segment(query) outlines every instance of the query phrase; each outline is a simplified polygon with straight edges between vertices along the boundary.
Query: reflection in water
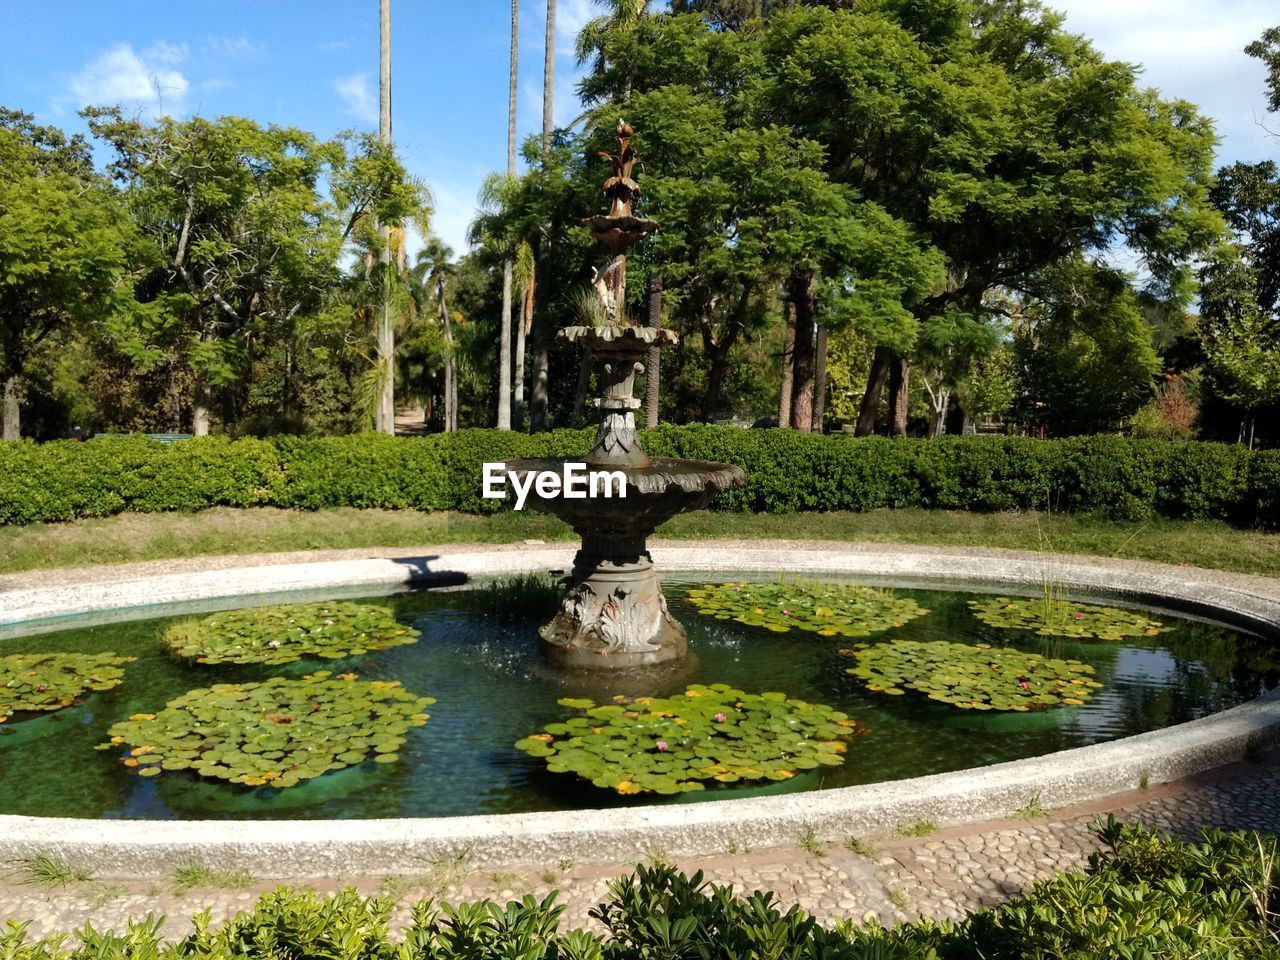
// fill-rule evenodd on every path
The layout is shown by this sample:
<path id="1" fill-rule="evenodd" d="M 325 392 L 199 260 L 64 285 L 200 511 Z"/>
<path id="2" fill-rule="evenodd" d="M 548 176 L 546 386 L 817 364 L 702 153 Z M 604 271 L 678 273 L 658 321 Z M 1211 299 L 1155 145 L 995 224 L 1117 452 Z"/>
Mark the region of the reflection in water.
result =
<path id="1" fill-rule="evenodd" d="M 335 671 L 354 670 L 368 678 L 398 679 L 411 691 L 438 699 L 426 728 L 412 731 L 396 765 L 363 764 L 283 791 L 204 781 L 183 772 L 147 780 L 128 774 L 112 754 L 92 751 L 109 725 L 136 712 L 146 712 L 199 685 L 256 680 L 274 673 L 299 676 L 318 665 L 300 664 L 285 668 L 185 666 L 162 652 L 157 639 L 170 619 L 108 624 L 3 641 L 4 652 L 109 650 L 138 657 L 120 687 L 60 713 L 0 726 L 0 812 L 36 815 L 142 818 L 354 818 L 451 815 L 626 805 L 635 802 L 564 775 L 553 775 L 511 744 L 562 715 L 557 698 L 673 693 L 689 682 L 727 682 L 756 692 L 771 690 L 837 707 L 873 730 L 851 743 L 846 763 L 783 784 L 709 791 L 696 799 L 847 785 L 908 777 L 1030 756 L 1184 722 L 1250 699 L 1280 682 L 1273 642 L 1211 625 L 1163 616 L 1174 629 L 1157 637 L 1119 642 L 1069 640 L 1000 630 L 983 625 L 967 610 L 968 593 L 901 589 L 932 613 L 878 637 L 1011 645 L 1030 652 L 1087 661 L 1104 684 L 1084 706 L 1018 714 L 964 711 L 916 696 L 877 696 L 845 672 L 851 661 L 836 651 L 850 642 L 798 632 L 782 634 L 700 616 L 682 597 L 688 585 L 668 581 L 665 589 L 674 613 L 688 626 L 692 658 L 657 670 L 596 675 L 560 673 L 536 656 L 536 630 L 550 612 L 535 609 L 515 623 L 488 618 L 480 591 L 422 591 L 394 597 L 398 616 L 423 631 L 422 642 L 324 666 Z"/>

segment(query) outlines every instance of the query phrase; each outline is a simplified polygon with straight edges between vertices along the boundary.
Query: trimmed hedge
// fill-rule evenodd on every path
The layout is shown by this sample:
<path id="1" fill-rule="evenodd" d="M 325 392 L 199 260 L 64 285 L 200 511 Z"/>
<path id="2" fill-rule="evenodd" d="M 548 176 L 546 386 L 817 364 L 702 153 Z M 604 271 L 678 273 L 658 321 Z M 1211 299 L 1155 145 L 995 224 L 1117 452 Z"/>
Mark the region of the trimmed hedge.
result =
<path id="1" fill-rule="evenodd" d="M 1280 875 L 1276 837 L 1257 833 L 1204 831 L 1204 843 L 1192 844 L 1110 820 L 1097 828 L 1105 849 L 1091 857 L 1088 873 L 1070 872 L 1036 883 L 1028 893 L 955 922 L 921 920 L 887 929 L 873 921 L 860 925 L 850 919 L 828 928 L 796 905 L 784 910 L 772 893 L 743 894 L 665 866 L 643 867 L 610 883 L 605 901 L 589 912 L 601 932 L 561 931 L 563 908 L 552 893 L 540 902 L 531 894 L 505 905 L 489 900 L 453 906 L 428 900 L 411 903 L 402 930 L 392 934 L 393 897 L 363 897 L 352 888 L 328 896 L 279 888 L 260 897 L 252 908 L 215 925 L 208 910 L 193 918 L 193 932 L 177 943 L 161 942 L 162 917 L 130 921 L 122 932 L 100 932 L 88 923 L 72 937 L 27 938 L 25 925 L 12 921 L 0 929 L 0 956 L 12 960 L 320 960 L 764 960 L 1193 960 L 1275 960 L 1280 954 L 1280 926 L 1274 906 Z"/>
<path id="2" fill-rule="evenodd" d="M 645 435 L 650 454 L 736 462 L 749 472 L 749 485 L 718 497 L 716 509 L 757 512 L 846 511 L 909 507 L 982 511 L 1044 509 L 1060 512 L 1098 512 L 1117 519 L 1174 518 L 1217 519 L 1244 526 L 1280 529 L 1280 451 L 1249 451 L 1239 446 L 1098 436 L 1042 441 L 1027 438 L 975 437 L 904 440 L 805 435 L 785 430 L 746 430 L 706 425 L 663 426 Z M 20 524 L 109 515 L 126 511 L 192 511 L 214 506 L 267 506 L 308 509 L 339 506 L 492 512 L 504 508 L 503 502 L 481 499 L 481 463 L 523 457 L 581 455 L 589 446 L 593 430 L 562 430 L 533 436 L 487 429 L 415 438 L 393 438 L 375 434 L 321 438 L 199 438 L 166 445 L 142 437 L 98 438 L 88 442 L 61 441 L 39 445 L 27 441 L 0 444 L 0 524 Z"/>

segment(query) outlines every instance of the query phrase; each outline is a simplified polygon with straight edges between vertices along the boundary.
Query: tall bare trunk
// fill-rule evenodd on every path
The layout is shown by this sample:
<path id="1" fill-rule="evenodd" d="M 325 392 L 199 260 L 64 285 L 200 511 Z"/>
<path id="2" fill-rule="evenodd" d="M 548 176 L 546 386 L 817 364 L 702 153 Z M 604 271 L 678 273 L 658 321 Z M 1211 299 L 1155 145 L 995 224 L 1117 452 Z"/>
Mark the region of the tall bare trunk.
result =
<path id="1" fill-rule="evenodd" d="M 785 330 L 784 347 L 782 355 L 782 370 L 777 424 L 781 428 L 788 428 L 790 424 L 793 381 L 793 369 L 795 338 L 794 306 L 787 300 L 783 305 Z"/>
<path id="2" fill-rule="evenodd" d="M 4 385 L 3 408 L 3 431 L 2 436 L 4 441 L 17 441 L 21 435 L 20 422 L 21 400 L 21 379 L 14 373 L 5 379 Z"/>
<path id="3" fill-rule="evenodd" d="M 517 335 L 513 369 L 513 424 L 518 428 L 523 428 L 525 424 L 525 361 L 527 332 L 532 316 L 533 289 L 525 291 L 521 307 L 521 316 L 517 326 Z"/>
<path id="4" fill-rule="evenodd" d="M 828 332 L 825 327 L 818 327 L 815 353 L 815 380 L 812 427 L 812 432 L 819 434 L 824 433 L 825 405 L 825 395 L 827 375 L 827 368 Z"/>
<path id="5" fill-rule="evenodd" d="M 544 70 L 542 148 L 544 161 L 550 156 L 552 144 L 554 92 L 555 60 L 556 49 L 555 42 L 557 0 L 547 0 L 546 24 L 544 46 Z"/>
<path id="6" fill-rule="evenodd" d="M 802 432 L 810 432 L 812 428 L 814 373 L 814 278 L 810 272 L 797 272 L 792 275 L 790 286 L 790 297 L 795 309 L 795 335 L 793 351 L 793 374 L 791 416 L 791 425 Z"/>
<path id="7" fill-rule="evenodd" d="M 499 341 L 497 425 L 498 430 L 510 430 L 512 415 L 512 333 L 513 311 L 512 295 L 514 263 L 509 259 L 504 263 L 502 315 Z M 509 63 L 508 135 L 507 148 L 507 177 L 514 180 L 516 172 L 517 129 L 518 44 L 519 22 L 519 0 L 511 0 L 511 31 Z"/>
<path id="8" fill-rule="evenodd" d="M 646 410 L 645 425 L 647 429 L 653 429 L 658 425 L 661 381 L 660 360 L 660 348 L 656 342 L 649 349 L 647 354 L 646 393 Z M 661 274 L 655 271 L 651 274 L 649 283 L 648 326 L 655 329 L 661 328 L 663 281 Z"/>
<path id="9" fill-rule="evenodd" d="M 550 288 L 549 276 L 550 264 L 549 238 L 544 236 L 539 246 L 537 267 L 538 277 L 538 293 L 537 304 L 542 308 L 536 312 L 533 331 L 533 352 L 531 378 L 531 406 L 530 429 L 536 431 L 545 430 L 548 425 L 549 385 L 549 338 L 547 310 Z M 556 0 L 548 0 L 544 46 L 544 67 L 542 157 L 544 166 L 549 166 L 552 150 L 555 58 Z"/>
<path id="10" fill-rule="evenodd" d="M 908 360 L 896 355 L 891 362 L 889 387 L 890 393 L 890 435 L 903 438 L 907 435 L 910 365 Z"/>
<path id="11" fill-rule="evenodd" d="M 394 331 L 391 310 L 391 233 L 388 225 L 380 225 L 382 244 L 379 260 L 382 265 L 382 300 L 377 333 L 377 357 L 381 369 L 382 381 L 375 426 L 379 432 L 394 434 Z M 391 112 L 391 45 L 390 0 L 379 0 L 380 22 L 379 140 L 388 146 L 392 143 Z"/>
<path id="12" fill-rule="evenodd" d="M 197 370 L 195 378 L 192 419 L 192 433 L 196 436 L 206 436 L 209 432 L 209 408 L 211 400 L 209 385 L 206 374 L 201 370 Z"/>
<path id="13" fill-rule="evenodd" d="M 892 353 L 886 346 L 876 346 L 874 353 L 871 368 L 868 375 L 868 381 L 860 407 L 854 435 L 862 437 L 874 434 L 882 393 L 889 375 L 892 358 Z"/>

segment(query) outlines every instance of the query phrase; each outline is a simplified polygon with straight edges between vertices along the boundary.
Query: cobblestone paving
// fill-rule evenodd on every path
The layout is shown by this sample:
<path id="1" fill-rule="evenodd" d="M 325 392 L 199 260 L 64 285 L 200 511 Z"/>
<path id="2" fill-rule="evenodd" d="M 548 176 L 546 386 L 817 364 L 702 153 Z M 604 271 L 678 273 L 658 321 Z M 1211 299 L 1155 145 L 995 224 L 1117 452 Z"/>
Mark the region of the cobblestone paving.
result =
<path id="1" fill-rule="evenodd" d="M 1280 832 L 1280 757 L 1268 756 L 1264 761 L 1222 770 L 1215 774 L 1025 820 L 1017 819 L 950 828 L 921 836 L 811 838 L 801 850 L 799 838 L 781 838 L 771 850 L 729 850 L 716 857 L 678 862 L 685 871 L 703 870 L 708 880 L 745 890 L 773 890 L 783 904 L 797 903 L 823 920 L 876 918 L 888 924 L 921 916 L 957 918 L 978 907 L 992 905 L 1022 892 L 1039 878 L 1085 865 L 1089 853 L 1099 848 L 1088 824 L 1108 813 L 1185 836 L 1194 836 L 1201 824 Z M 98 929 L 122 928 L 126 918 L 164 914 L 166 934 L 177 938 L 190 929 L 189 915 L 207 906 L 216 920 L 250 907 L 257 895 L 275 886 L 269 881 L 238 889 L 176 889 L 173 883 L 139 884 L 81 881 L 53 891 L 9 880 L 0 882 L 0 926 L 7 919 L 30 921 L 29 936 L 82 928 L 87 919 Z M 604 899 L 610 879 L 630 871 L 631 865 L 599 866 L 562 863 L 533 868 L 473 871 L 464 862 L 432 864 L 419 876 L 379 878 L 340 877 L 312 886 L 319 891 L 348 886 L 401 899 L 404 904 L 429 895 L 455 902 L 490 897 L 505 899 L 531 893 L 541 897 L 556 888 L 567 909 L 561 928 L 595 927 L 587 912 Z"/>

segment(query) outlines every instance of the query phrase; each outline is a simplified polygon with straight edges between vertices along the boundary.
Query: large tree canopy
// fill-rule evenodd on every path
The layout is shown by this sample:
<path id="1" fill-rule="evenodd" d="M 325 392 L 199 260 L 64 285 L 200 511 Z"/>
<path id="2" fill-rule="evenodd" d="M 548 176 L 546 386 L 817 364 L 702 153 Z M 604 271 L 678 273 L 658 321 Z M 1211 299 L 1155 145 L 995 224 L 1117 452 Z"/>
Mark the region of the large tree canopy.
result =
<path id="1" fill-rule="evenodd" d="M 722 117 L 729 130 L 787 131 L 791 142 L 817 146 L 808 159 L 832 190 L 843 187 L 848 205 L 839 216 L 854 220 L 873 206 L 939 260 L 944 268 L 926 295 L 913 299 L 905 286 L 899 310 L 866 314 L 860 333 L 885 346 L 885 362 L 895 353 L 914 355 L 920 326 L 970 322 L 965 341 L 976 344 L 1010 296 L 1030 303 L 1062 289 L 1048 278 L 1064 263 L 1091 263 L 1107 274 L 1106 257 L 1122 246 L 1140 262 L 1141 289 L 1108 293 L 1096 308 L 1113 317 L 1117 296 L 1128 300 L 1127 313 L 1137 316 L 1137 292 L 1166 302 L 1185 303 L 1193 291 L 1188 263 L 1218 235 L 1222 222 L 1208 201 L 1214 136 L 1210 125 L 1188 102 L 1168 101 L 1140 87 L 1133 67 L 1104 59 L 1086 40 L 1063 29 L 1061 17 L 1034 2 L 1007 0 L 869 0 L 855 4 L 768 4 L 678 3 L 673 14 L 650 15 L 613 32 L 598 25 L 591 34 L 597 68 L 581 84 L 585 102 L 617 104 L 630 97 L 629 111 L 666 100 L 670 108 L 648 110 L 636 144 L 653 153 L 666 141 L 690 158 L 706 148 L 688 134 L 703 116 Z M 1063 323 L 1090 321 L 1093 306 L 1044 304 Z M 669 174 L 657 160 L 651 177 L 661 181 Z M 1139 395 L 1111 411 L 1122 417 Z M 1084 289 L 1100 291 L 1109 284 L 1091 281 Z M 649 187 L 656 199 L 665 189 L 661 183 Z M 875 281 L 864 265 L 861 282 Z"/>
<path id="2" fill-rule="evenodd" d="M 93 173 L 89 148 L 83 138 L 67 138 L 57 129 L 36 125 L 30 115 L 0 108 L 0 290 L 0 381 L 4 388 L 4 439 L 17 439 L 20 431 L 21 379 L 32 353 L 69 327 L 105 320 L 115 312 L 128 313 L 130 298 L 123 282 L 135 236 L 134 226 L 106 183 Z"/>
<path id="3" fill-rule="evenodd" d="M 139 286 L 139 298 L 148 304 L 140 322 L 118 328 L 118 342 L 143 367 L 177 352 L 197 371 L 195 433 L 207 431 L 207 389 L 232 384 L 244 372 L 254 340 L 290 337 L 300 319 L 319 312 L 340 280 L 341 258 L 346 243 L 360 239 L 366 251 L 377 246 L 374 222 L 398 224 L 416 207 L 416 192 L 390 148 L 369 137 L 322 141 L 296 128 L 259 125 L 242 117 L 162 119 L 153 124 L 124 118 L 115 110 L 87 110 L 92 132 L 110 144 L 117 156 L 109 168 L 125 191 L 130 208 L 151 245 L 151 270 Z"/>

